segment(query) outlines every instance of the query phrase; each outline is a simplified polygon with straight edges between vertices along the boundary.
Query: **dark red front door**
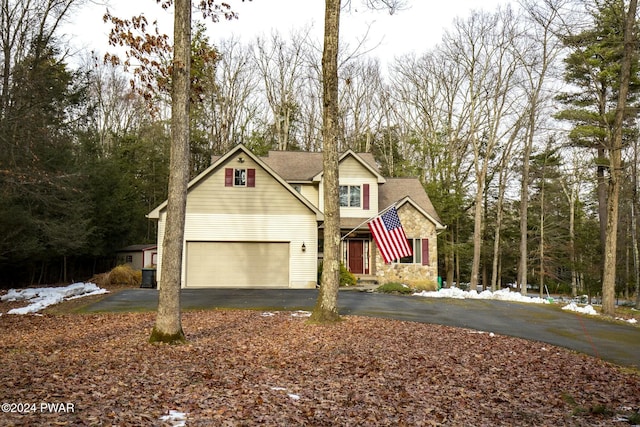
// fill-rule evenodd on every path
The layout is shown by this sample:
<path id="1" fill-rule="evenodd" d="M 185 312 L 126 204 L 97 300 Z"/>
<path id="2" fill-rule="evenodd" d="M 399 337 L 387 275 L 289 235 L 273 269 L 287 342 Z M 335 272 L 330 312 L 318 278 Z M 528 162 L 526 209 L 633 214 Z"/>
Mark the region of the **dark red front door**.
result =
<path id="1" fill-rule="evenodd" d="M 364 274 L 364 259 L 363 255 L 364 249 L 364 240 L 348 240 L 348 266 L 351 273 L 358 274 Z"/>

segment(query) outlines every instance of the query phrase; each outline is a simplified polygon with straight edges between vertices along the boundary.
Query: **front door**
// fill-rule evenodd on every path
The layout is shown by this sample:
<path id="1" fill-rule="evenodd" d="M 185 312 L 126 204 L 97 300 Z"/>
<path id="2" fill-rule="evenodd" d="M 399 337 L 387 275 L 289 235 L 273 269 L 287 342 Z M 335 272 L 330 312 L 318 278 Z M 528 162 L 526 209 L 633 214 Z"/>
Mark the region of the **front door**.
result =
<path id="1" fill-rule="evenodd" d="M 348 267 L 350 272 L 354 274 L 364 274 L 364 240 L 348 240 Z"/>

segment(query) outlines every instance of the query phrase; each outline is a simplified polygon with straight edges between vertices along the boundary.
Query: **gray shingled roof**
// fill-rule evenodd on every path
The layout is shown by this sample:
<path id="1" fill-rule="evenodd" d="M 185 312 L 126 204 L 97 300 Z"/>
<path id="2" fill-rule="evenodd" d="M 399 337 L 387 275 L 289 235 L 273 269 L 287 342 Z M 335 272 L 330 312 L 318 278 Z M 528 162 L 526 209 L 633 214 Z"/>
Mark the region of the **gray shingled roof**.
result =
<path id="1" fill-rule="evenodd" d="M 284 179 L 289 182 L 309 181 L 315 176 L 322 171 L 323 161 L 323 153 L 315 152 L 269 151 L 268 156 L 260 158 L 271 168 Z M 387 183 L 379 184 L 379 208 L 382 210 L 394 203 L 408 197 L 433 218 L 439 222 L 441 221 L 420 181 L 416 178 L 385 178 Z M 372 153 L 356 153 L 360 158 L 375 170 L 380 172 Z M 341 218 L 341 227 L 354 228 L 367 218 Z"/>
<path id="2" fill-rule="evenodd" d="M 309 181 L 315 176 L 323 170 L 323 153 L 319 152 L 274 151 L 269 151 L 268 155 L 260 158 L 264 162 L 283 178 L 288 181 Z M 372 153 L 356 153 L 361 159 L 377 172 L 380 172 Z"/>
<path id="3" fill-rule="evenodd" d="M 269 151 L 268 156 L 260 158 L 264 162 L 283 178 L 287 181 L 309 181 L 323 169 L 323 154 L 316 152 L 303 152 L 281 151 Z"/>
<path id="4" fill-rule="evenodd" d="M 379 209 L 382 210 L 394 203 L 406 197 L 410 197 L 415 203 L 436 220 L 441 223 L 441 221 L 430 199 L 418 178 L 386 178 L 386 183 L 379 185 Z"/>

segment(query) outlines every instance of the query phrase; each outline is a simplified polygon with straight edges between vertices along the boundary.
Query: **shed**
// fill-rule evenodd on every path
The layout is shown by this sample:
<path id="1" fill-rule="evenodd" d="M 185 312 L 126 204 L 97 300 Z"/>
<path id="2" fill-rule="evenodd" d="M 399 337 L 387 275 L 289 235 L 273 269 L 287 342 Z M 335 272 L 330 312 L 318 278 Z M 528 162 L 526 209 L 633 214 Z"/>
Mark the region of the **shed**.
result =
<path id="1" fill-rule="evenodd" d="M 133 269 L 138 270 L 149 267 L 155 267 L 157 263 L 157 245 L 153 244 L 138 244 L 125 247 L 116 251 L 117 261 L 118 266 L 119 265 L 129 264 Z"/>

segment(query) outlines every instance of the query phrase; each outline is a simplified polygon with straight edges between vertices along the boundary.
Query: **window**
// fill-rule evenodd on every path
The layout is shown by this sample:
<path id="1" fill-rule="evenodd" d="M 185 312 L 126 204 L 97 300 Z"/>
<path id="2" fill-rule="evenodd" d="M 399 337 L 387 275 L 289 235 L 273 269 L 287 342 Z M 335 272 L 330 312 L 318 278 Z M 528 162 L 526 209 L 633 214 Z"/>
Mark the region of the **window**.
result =
<path id="1" fill-rule="evenodd" d="M 413 251 L 413 256 L 404 257 L 399 260 L 399 263 L 406 264 L 422 264 L 422 239 L 407 239 Z"/>
<path id="2" fill-rule="evenodd" d="M 425 266 L 430 265 L 429 254 L 429 239 L 425 238 L 423 239 L 407 239 L 408 243 L 412 247 L 413 251 L 413 255 L 411 256 L 401 258 L 397 263 L 406 264 L 420 264 Z"/>
<path id="3" fill-rule="evenodd" d="M 124 262 L 128 263 L 132 263 L 133 261 L 133 256 L 131 255 L 126 255 L 126 261 Z"/>
<path id="4" fill-rule="evenodd" d="M 255 187 L 255 169 L 243 169 L 225 168 L 225 186 L 230 187 Z"/>
<path id="5" fill-rule="evenodd" d="M 361 187 L 359 186 L 344 185 L 339 187 L 340 207 L 361 207 Z"/>
<path id="6" fill-rule="evenodd" d="M 234 186 L 246 186 L 246 169 L 234 169 Z"/>

